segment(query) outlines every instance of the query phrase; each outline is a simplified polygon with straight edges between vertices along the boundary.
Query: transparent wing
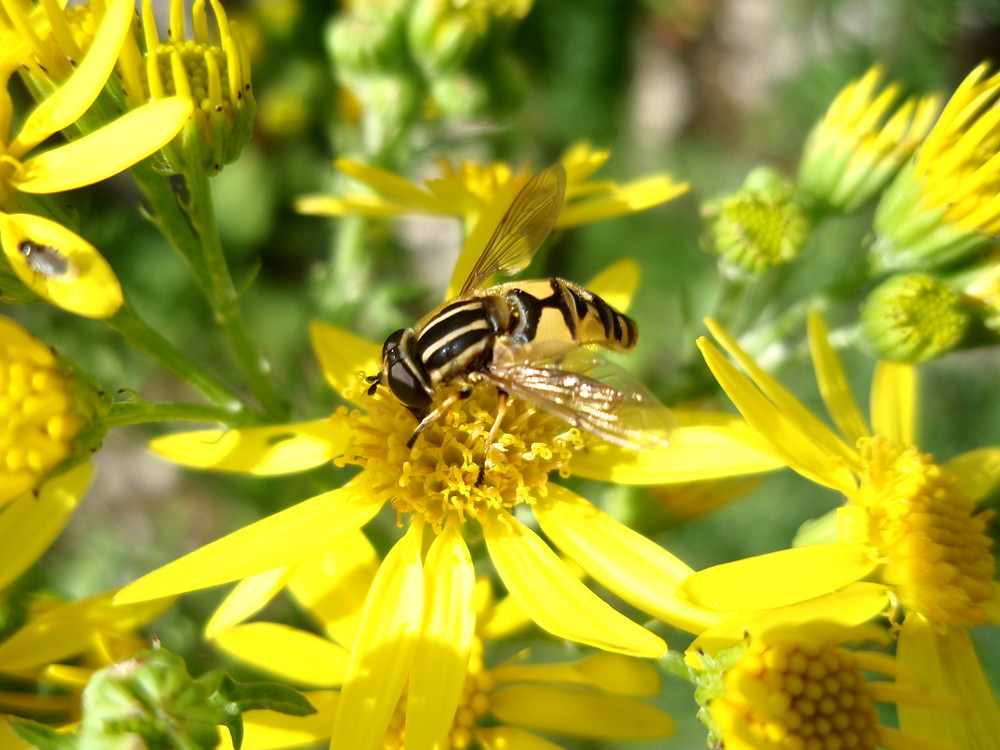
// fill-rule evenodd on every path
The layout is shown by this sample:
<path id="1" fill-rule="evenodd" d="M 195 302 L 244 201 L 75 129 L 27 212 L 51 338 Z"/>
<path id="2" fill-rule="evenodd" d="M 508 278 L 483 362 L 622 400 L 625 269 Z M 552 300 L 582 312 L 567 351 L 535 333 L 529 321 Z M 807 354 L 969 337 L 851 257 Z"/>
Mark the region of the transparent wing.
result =
<path id="1" fill-rule="evenodd" d="M 566 180 L 565 170 L 561 164 L 557 163 L 541 171 L 527 183 L 517 195 L 502 218 L 465 282 L 460 293 L 482 286 L 485 281 L 495 273 L 511 275 L 523 269 L 549 234 L 562 207 Z"/>
<path id="2" fill-rule="evenodd" d="M 631 373 L 588 350 L 577 348 L 550 362 L 493 363 L 484 375 L 484 379 L 499 388 L 577 427 L 612 443 L 637 450 L 668 446 L 670 433 L 677 427 L 671 412 Z"/>

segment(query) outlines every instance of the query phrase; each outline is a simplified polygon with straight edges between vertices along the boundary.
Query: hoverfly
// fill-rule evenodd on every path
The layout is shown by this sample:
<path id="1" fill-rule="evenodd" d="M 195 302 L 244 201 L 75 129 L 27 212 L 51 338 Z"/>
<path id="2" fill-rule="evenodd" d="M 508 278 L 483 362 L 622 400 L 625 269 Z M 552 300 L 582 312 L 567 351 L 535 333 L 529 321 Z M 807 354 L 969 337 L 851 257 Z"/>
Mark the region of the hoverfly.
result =
<path id="1" fill-rule="evenodd" d="M 669 411 L 630 374 L 584 347 L 597 346 L 620 352 L 632 350 L 638 336 L 635 322 L 580 285 L 557 278 L 510 282 L 488 287 L 482 285 L 495 273 L 511 275 L 525 268 L 553 227 L 563 203 L 566 176 L 563 166 L 556 163 L 534 176 L 516 196 L 485 247 L 457 297 L 433 309 L 414 326 L 393 332 L 384 343 L 380 373 L 368 377 L 371 395 L 380 383 L 421 420 L 406 445 L 411 447 L 419 434 L 482 381 L 499 389 L 500 407 L 486 445 L 488 451 L 506 408 L 508 393 L 608 442 L 638 450 L 665 444 L 674 423 Z M 439 391 L 456 389 L 432 409 Z"/>

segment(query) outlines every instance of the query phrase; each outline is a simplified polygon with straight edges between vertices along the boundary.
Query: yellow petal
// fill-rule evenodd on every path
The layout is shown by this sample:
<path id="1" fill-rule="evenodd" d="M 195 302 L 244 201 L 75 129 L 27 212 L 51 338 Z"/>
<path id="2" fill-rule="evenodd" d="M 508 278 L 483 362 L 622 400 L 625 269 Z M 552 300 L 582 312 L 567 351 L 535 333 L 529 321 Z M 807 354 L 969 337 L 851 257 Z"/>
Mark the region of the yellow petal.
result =
<path id="1" fill-rule="evenodd" d="M 350 652 L 320 636 L 279 623 L 265 622 L 254 622 L 236 626 L 217 634 L 214 643 L 224 653 L 293 685 L 316 687 L 339 686 L 346 676 Z"/>
<path id="2" fill-rule="evenodd" d="M 987 447 L 964 453 L 948 461 L 944 466 L 946 470 L 954 474 L 958 482 L 959 489 L 971 499 L 975 501 L 985 497 L 996 485 L 1000 477 L 1000 447 Z"/>
<path id="3" fill-rule="evenodd" d="M 37 106 L 26 119 L 18 135 L 8 149 L 8 153 L 23 154 L 56 132 L 75 122 L 95 101 L 111 74 L 130 27 L 135 10 L 133 0 L 111 0 L 107 5 L 94 38 L 87 53 L 71 75 L 58 89 Z"/>
<path id="4" fill-rule="evenodd" d="M 854 445 L 861 438 L 871 434 L 853 396 L 840 360 L 830 343 L 828 330 L 821 314 L 813 309 L 808 318 L 809 339 L 813 362 L 817 379 L 824 402 L 830 415 L 849 444 Z"/>
<path id="5" fill-rule="evenodd" d="M 524 729 L 508 726 L 474 730 L 474 736 L 482 750 L 564 750 L 560 746 Z"/>
<path id="6" fill-rule="evenodd" d="M 673 590 L 693 572 L 687 565 L 655 543 L 620 523 L 568 489 L 550 484 L 548 497 L 537 499 L 534 512 L 541 528 L 556 546 L 597 581 L 621 598 L 643 611 L 684 630 L 697 633 L 718 622 L 722 616 L 692 606 L 674 596 Z"/>
<path id="7" fill-rule="evenodd" d="M 440 745 L 452 726 L 467 675 L 469 654 L 475 630 L 474 592 L 475 574 L 471 556 L 456 524 L 448 524 L 431 545 L 424 564 L 426 601 L 423 628 L 414 655 L 408 690 L 404 743 L 405 750 L 430 750 Z"/>
<path id="8" fill-rule="evenodd" d="M 690 183 L 676 183 L 667 176 L 655 176 L 621 186 L 615 186 L 614 190 L 607 195 L 586 200 L 573 200 L 565 205 L 556 223 L 556 227 L 563 228 L 617 217 L 637 212 L 669 201 L 686 192 L 690 187 Z"/>
<path id="9" fill-rule="evenodd" d="M 873 375 L 871 399 L 871 411 L 872 427 L 875 434 L 884 435 L 895 445 L 913 445 L 915 440 L 916 406 L 916 368 L 906 363 L 879 361 Z"/>
<path id="10" fill-rule="evenodd" d="M 376 197 L 355 195 L 346 197 L 342 199 L 324 195 L 306 195 L 296 199 L 294 205 L 296 212 L 308 215 L 333 216 L 356 215 L 379 219 L 390 219 L 411 211 L 410 207 Z"/>
<path id="11" fill-rule="evenodd" d="M 45 218 L 29 214 L 0 214 L 0 238 L 6 258 L 22 282 L 39 296 L 67 311 L 86 317 L 100 319 L 112 316 L 123 304 L 122 289 L 110 266 L 93 245 L 60 224 Z"/>
<path id="12" fill-rule="evenodd" d="M 263 476 L 291 473 L 310 469 L 324 464 L 343 453 L 350 436 L 350 425 L 347 415 L 336 413 L 327 418 L 308 422 L 227 430 L 206 430 L 171 434 L 154 439 L 149 444 L 150 450 L 176 463 L 193 468 L 240 472 Z"/>
<path id="13" fill-rule="evenodd" d="M 561 663 L 536 663 L 528 664 L 507 662 L 489 670 L 490 677 L 497 683 L 559 683 L 584 685 L 624 695 L 641 696 L 657 695 L 661 687 L 659 672 L 648 662 L 616 654 L 598 653 L 576 661 Z"/>
<path id="14" fill-rule="evenodd" d="M 303 695 L 317 711 L 306 716 L 293 716 L 265 710 L 249 710 L 242 715 L 245 736 L 240 750 L 283 750 L 287 748 L 299 748 L 313 744 L 330 736 L 339 693 L 331 691 L 307 691 Z M 222 730 L 219 750 L 228 750 L 232 747 L 229 732 Z"/>
<path id="15" fill-rule="evenodd" d="M 719 383 L 750 425 L 770 442 L 772 451 L 786 462 L 788 466 L 808 479 L 846 494 L 853 492 L 856 484 L 841 450 L 832 452 L 815 440 L 816 432 L 810 425 L 817 420 L 810 417 L 808 425 L 771 402 L 709 342 L 702 337 L 697 343 L 707 363 Z M 823 427 L 833 440 L 838 440 L 827 428 Z M 784 401 L 792 400 L 788 394 Z"/>
<path id="16" fill-rule="evenodd" d="M 669 736 L 676 729 L 673 720 L 664 712 L 652 705 L 620 695 L 550 686 L 518 685 L 498 688 L 490 694 L 490 711 L 501 721 L 555 734 L 600 739 L 651 739 Z"/>
<path id="17" fill-rule="evenodd" d="M 373 375 L 379 372 L 381 364 L 381 346 L 361 338 L 339 327 L 317 321 L 310 324 L 310 339 L 327 381 L 341 397 L 350 402 L 357 403 L 367 388 L 358 374 Z"/>
<path id="18" fill-rule="evenodd" d="M 3 551 L 3 563 L 0 567 L 0 591 L 6 587 L 36 562 L 61 532 L 84 496 L 93 475 L 93 466 L 89 461 L 45 482 L 41 487 L 37 496 L 32 492 L 26 493 L 0 511 L 0 547 Z"/>
<path id="19" fill-rule="evenodd" d="M 638 286 L 641 272 L 638 263 L 631 259 L 623 259 L 607 267 L 587 284 L 586 288 L 599 296 L 613 307 L 621 311 L 627 311 L 633 299 Z"/>
<path id="20" fill-rule="evenodd" d="M 288 584 L 289 592 L 313 617 L 329 637 L 348 648 L 356 640 L 364 603 L 376 574 L 381 560 L 363 532 L 355 529 L 339 535 L 335 546 L 308 557 L 296 566 Z"/>
<path id="21" fill-rule="evenodd" d="M 355 179 L 368 185 L 382 196 L 409 207 L 411 211 L 418 211 L 428 213 L 441 213 L 441 206 L 427 191 L 423 190 L 408 180 L 388 171 L 344 159 L 336 159 L 335 166 L 342 172 Z"/>
<path id="22" fill-rule="evenodd" d="M 592 445 L 587 452 L 574 455 L 572 470 L 573 475 L 621 484 L 649 485 L 686 482 L 772 471 L 785 465 L 764 440 L 741 419 L 731 415 L 673 410 L 680 427 L 671 432 L 669 447 L 655 447 L 638 451 L 607 444 Z"/>
<path id="23" fill-rule="evenodd" d="M 704 569 L 685 580 L 678 588 L 677 594 L 697 606 L 715 610 L 732 612 L 780 607 L 810 599 L 844 587 L 865 577 L 876 565 L 869 547 L 862 545 L 832 543 L 782 550 Z"/>
<path id="24" fill-rule="evenodd" d="M 290 574 L 290 568 L 284 567 L 255 575 L 241 580 L 213 614 L 206 626 L 204 635 L 208 639 L 214 638 L 219 632 L 235 626 L 262 609 L 283 588 Z"/>
<path id="25" fill-rule="evenodd" d="M 295 563 L 326 545 L 335 545 L 340 534 L 360 528 L 377 513 L 385 498 L 369 496 L 363 472 L 343 487 L 309 499 L 230 534 L 152 572 L 123 588 L 116 601 L 133 602 L 204 588 L 244 578 Z"/>
<path id="26" fill-rule="evenodd" d="M 904 621 L 898 638 L 897 657 L 902 672 L 924 690 L 937 689 L 955 698 L 965 711 L 942 710 L 900 702 L 898 708 L 900 729 L 908 733 L 948 743 L 957 748 L 997 748 L 997 729 L 1000 725 L 1000 711 L 978 657 L 968 629 L 964 627 L 939 628 L 921 615 L 908 614 Z"/>
<path id="27" fill-rule="evenodd" d="M 424 607 L 424 577 L 421 560 L 422 524 L 413 523 L 405 535 L 390 551 L 380 567 L 365 605 L 358 640 L 354 647 L 338 705 L 330 747 L 357 750 L 376 750 L 380 745 L 411 669 L 411 660 L 419 639 Z"/>
<path id="28" fill-rule="evenodd" d="M 507 638 L 529 626 L 532 621 L 519 602 L 512 597 L 506 596 L 495 603 L 490 605 L 481 604 L 477 605 L 477 631 L 484 640 L 499 640 Z M 477 587 L 477 596 L 481 588 L 485 589 L 491 599 L 492 595 L 492 582 L 485 578 L 486 586 L 482 586 L 482 579 Z"/>
<path id="29" fill-rule="evenodd" d="M 785 607 L 738 614 L 728 618 L 698 636 L 686 651 L 686 660 L 690 664 L 690 657 L 703 652 L 713 657 L 721 650 L 732 646 L 742 641 L 748 632 L 761 633 L 773 626 L 803 624 L 822 621 L 850 628 L 868 621 L 887 611 L 891 603 L 891 594 L 886 586 L 870 582 L 851 583 L 839 591 Z"/>
<path id="30" fill-rule="evenodd" d="M 760 390 L 779 412 L 798 427 L 816 447 L 852 467 L 858 467 L 859 458 L 852 445 L 847 444 L 814 415 L 773 377 L 756 364 L 752 357 L 742 350 L 731 336 L 713 320 L 707 319 L 705 323 L 722 348 L 727 351 L 745 372 L 754 385 Z M 741 406 L 734 400 L 738 409 Z M 706 348 L 701 347 L 704 354 Z"/>
<path id="31" fill-rule="evenodd" d="M 123 115 L 107 125 L 84 136 L 25 160 L 11 177 L 11 184 L 23 192 L 46 194 L 71 190 L 106 179 L 127 169 L 155 152 L 171 141 L 190 118 L 193 108 L 191 100 L 185 97 L 169 97 L 142 106 Z"/>
<path id="32" fill-rule="evenodd" d="M 493 564 L 505 586 L 538 626 L 559 637 L 630 655 L 657 657 L 664 654 L 666 647 L 661 639 L 622 615 L 598 597 L 568 571 L 566 566 L 537 535 L 510 515 L 497 519 L 491 519 L 483 524 L 484 535 Z"/>

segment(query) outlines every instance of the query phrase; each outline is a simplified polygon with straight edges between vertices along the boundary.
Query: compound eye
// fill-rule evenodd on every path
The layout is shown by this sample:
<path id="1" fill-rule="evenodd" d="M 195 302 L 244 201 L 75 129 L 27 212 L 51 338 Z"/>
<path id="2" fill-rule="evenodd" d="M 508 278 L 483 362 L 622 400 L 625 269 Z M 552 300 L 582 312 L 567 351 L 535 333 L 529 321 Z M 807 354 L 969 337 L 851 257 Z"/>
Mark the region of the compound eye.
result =
<path id="1" fill-rule="evenodd" d="M 401 340 L 406 329 L 400 329 L 390 335 L 386 340 L 383 346 L 382 353 L 382 357 L 384 362 L 390 359 L 394 362 L 399 360 L 399 356 L 398 351 Z"/>
<path id="2" fill-rule="evenodd" d="M 423 409 L 430 406 L 431 399 L 410 367 L 406 360 L 398 360 L 391 364 L 388 370 L 386 380 L 389 388 L 399 401 L 409 408 Z"/>

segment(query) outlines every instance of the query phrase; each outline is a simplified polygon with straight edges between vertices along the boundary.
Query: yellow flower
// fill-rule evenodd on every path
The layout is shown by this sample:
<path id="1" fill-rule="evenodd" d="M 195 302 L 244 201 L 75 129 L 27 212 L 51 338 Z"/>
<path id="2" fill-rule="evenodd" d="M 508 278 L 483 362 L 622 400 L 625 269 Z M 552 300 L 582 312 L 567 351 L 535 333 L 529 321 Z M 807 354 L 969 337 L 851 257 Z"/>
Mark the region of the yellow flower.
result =
<path id="1" fill-rule="evenodd" d="M 878 270 L 931 267 L 953 261 L 987 245 L 1000 230 L 1000 204 L 997 151 L 1000 144 L 1000 107 L 995 106 L 1000 87 L 1000 73 L 987 76 L 988 66 L 984 63 L 970 73 L 952 96 L 926 138 L 883 196 L 877 208 L 874 223 L 878 238 L 872 249 L 873 259 Z"/>
<path id="2" fill-rule="evenodd" d="M 906 674 L 889 654 L 873 651 L 849 650 L 841 644 L 862 636 L 867 640 L 885 641 L 884 632 L 872 627 L 852 631 L 820 621 L 787 626 L 777 625 L 761 631 L 752 631 L 720 661 L 705 658 L 701 667 L 710 671 L 722 669 L 721 681 L 708 702 L 708 712 L 702 714 L 720 745 L 730 750 L 784 750 L 794 748 L 853 748 L 859 750 L 947 750 L 950 745 L 928 739 L 915 732 L 903 731 L 882 725 L 876 704 L 887 703 L 924 709 L 931 704 L 961 717 L 963 708 L 953 699 L 921 689 L 907 680 Z M 873 675 L 893 679 L 872 680 Z"/>
<path id="3" fill-rule="evenodd" d="M 179 98 L 188 103 L 190 118 L 176 139 L 164 148 L 162 167 L 178 174 L 197 170 L 206 174 L 215 174 L 225 165 L 236 160 L 251 138 L 256 105 L 250 81 L 250 58 L 248 48 L 235 23 L 230 21 L 218 0 L 194 2 L 191 13 L 194 39 L 185 39 L 185 3 L 181 0 L 171 0 L 168 40 L 160 42 L 152 0 L 142 0 L 142 29 L 145 51 L 144 56 L 134 38 L 129 37 L 123 46 L 120 69 L 127 101 L 134 108 L 145 102 Z M 206 4 L 211 5 L 216 27 L 217 45 L 211 42 Z"/>
<path id="4" fill-rule="evenodd" d="M 661 681 L 653 666 L 621 655 L 597 654 L 568 663 L 524 664 L 525 653 L 490 667 L 492 644 L 531 623 L 510 597 L 495 603 L 488 578 L 475 583 L 474 608 L 466 610 L 465 626 L 475 631 L 460 643 L 431 637 L 420 642 L 409 660 L 402 658 L 389 669 L 368 676 L 353 665 L 351 651 L 379 591 L 372 587 L 380 572 L 377 554 L 360 531 L 342 535 L 340 545 L 309 557 L 290 570 L 245 581 L 227 598 L 210 622 L 208 634 L 225 653 L 284 680 L 312 690 L 306 694 L 318 711 L 309 717 L 293 718 L 263 711 L 247 713 L 244 747 L 250 750 L 299 746 L 332 738 L 331 747 L 380 747 L 386 750 L 405 747 L 502 747 L 506 744 L 542 742 L 531 730 L 581 737 L 612 739 L 637 739 L 667 736 L 674 726 L 668 715 L 637 698 L 656 694 Z M 284 586 L 328 638 L 280 624 L 260 621 L 241 624 L 241 620 L 264 606 Z M 433 636 L 439 625 L 428 617 L 421 627 Z M 457 661 L 455 670 L 443 668 Z"/>
<path id="5" fill-rule="evenodd" d="M 810 319 L 810 341 L 821 394 L 843 438 L 828 428 L 752 360 L 720 326 L 709 321 L 711 333 L 750 377 L 744 376 L 705 338 L 698 343 L 716 378 L 750 424 L 758 430 L 790 467 L 813 482 L 843 493 L 847 503 L 837 512 L 836 541 L 789 549 L 700 571 L 680 586 L 681 596 L 705 608 L 729 611 L 760 610 L 808 600 L 873 575 L 891 593 L 904 620 L 900 633 L 900 653 L 927 684 L 943 684 L 974 707 L 976 720 L 937 717 L 938 739 L 962 738 L 961 747 L 977 746 L 987 725 L 1000 721 L 1000 711 L 985 686 L 965 629 L 985 622 L 1000 623 L 1000 598 L 993 580 L 995 565 L 985 527 L 989 514 L 976 511 L 975 501 L 987 494 L 1000 476 L 1000 447 L 973 450 L 940 466 L 914 445 L 915 377 L 912 366 L 879 362 L 873 383 L 870 430 L 851 396 L 843 369 L 829 342 L 822 318 L 814 313 Z M 949 659 L 959 659 L 970 671 L 957 683 L 938 667 Z M 913 639 L 927 640 L 936 650 L 920 654 L 923 664 L 912 663 L 919 651 L 911 648 Z M 774 582 L 765 588 L 754 584 L 760 581 Z"/>
<path id="6" fill-rule="evenodd" d="M 812 130 L 806 142 L 799 170 L 798 185 L 825 209 L 848 213 L 856 211 L 881 191 L 927 134 L 941 105 L 937 96 L 907 99 L 893 110 L 900 94 L 899 84 L 892 84 L 877 91 L 883 71 L 876 65 L 863 76 L 847 85 L 837 96 L 823 117 Z"/>
<path id="7" fill-rule="evenodd" d="M 422 213 L 461 217 L 467 227 L 476 223 L 488 207 L 507 205 L 530 176 L 525 170 L 516 171 L 508 164 L 500 162 L 487 166 L 465 161 L 455 165 L 443 159 L 438 164 L 442 176 L 425 180 L 421 186 L 381 169 L 339 158 L 334 164 L 345 174 L 371 188 L 375 193 L 351 193 L 341 198 L 326 196 L 304 196 L 297 201 L 296 208 L 302 213 L 324 215 L 358 214 L 376 218 L 388 218 L 410 213 Z M 610 157 L 608 150 L 595 150 L 586 143 L 578 143 L 565 152 L 560 160 L 566 171 L 566 201 L 555 225 L 563 228 L 633 213 L 671 200 L 689 190 L 689 183 L 677 183 L 665 175 L 657 175 L 624 185 L 609 181 L 591 180 L 593 175 Z"/>
<path id="8" fill-rule="evenodd" d="M 86 457 L 99 446 L 103 431 L 94 411 L 101 408 L 101 398 L 82 375 L 60 360 L 54 351 L 11 320 L 0 315 L 0 507 L 37 487 L 53 472 Z"/>
<path id="9" fill-rule="evenodd" d="M 11 714 L 43 721 L 65 722 L 80 716 L 79 695 L 92 672 L 146 645 L 131 632 L 161 612 L 168 603 L 160 601 L 122 607 L 112 606 L 113 591 L 72 602 L 37 601 L 28 608 L 23 625 L 0 641 L 0 676 L 8 687 L 0 693 L 0 714 Z M 47 481 L 35 492 L 26 492 L 0 509 L 0 549 L 4 550 L 0 573 L 0 591 L 4 590 L 39 559 L 63 529 L 85 494 L 94 471 L 90 463 L 80 465 Z M 28 747 L 15 740 L 5 719 L 0 719 L 0 747 Z"/>
<path id="10" fill-rule="evenodd" d="M 37 295 L 69 311 L 88 317 L 102 318 L 112 316 L 122 304 L 122 292 L 107 263 L 90 244 L 62 225 L 41 217 L 19 212 L 24 201 L 20 193 L 47 194 L 78 188 L 108 178 L 152 154 L 174 137 L 190 113 L 190 103 L 176 97 L 142 106 L 70 142 L 30 157 L 30 152 L 55 133 L 71 130 L 97 99 L 112 72 L 135 12 L 131 0 L 110 0 L 91 38 L 80 38 L 81 24 L 69 25 L 67 17 L 53 5 L 8 7 L 13 26 L 0 32 L 0 80 L 4 84 L 0 98 L 0 212 L 4 256 L 22 282 Z M 23 121 L 16 135 L 9 133 L 14 111 L 8 89 L 10 76 L 23 65 L 42 101 Z M 45 67 L 62 53 L 63 63 Z M 65 59 L 77 60 L 76 67 L 67 69 Z M 62 50 L 56 41 L 73 48 Z"/>

